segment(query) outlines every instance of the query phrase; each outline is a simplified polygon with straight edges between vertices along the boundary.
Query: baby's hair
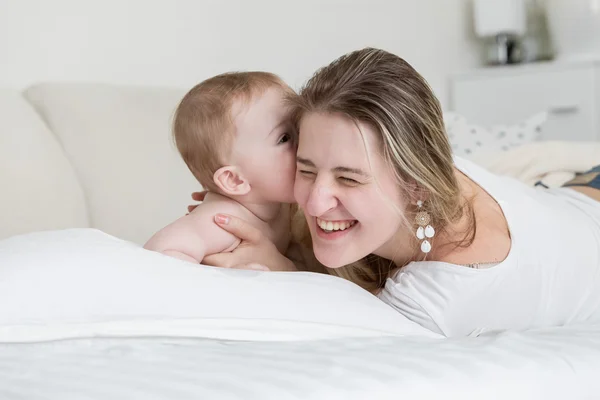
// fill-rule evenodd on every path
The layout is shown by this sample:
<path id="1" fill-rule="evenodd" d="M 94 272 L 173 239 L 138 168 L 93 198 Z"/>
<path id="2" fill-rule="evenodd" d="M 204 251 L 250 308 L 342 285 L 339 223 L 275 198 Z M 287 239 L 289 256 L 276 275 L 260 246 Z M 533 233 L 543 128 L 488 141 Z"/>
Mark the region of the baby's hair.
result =
<path id="1" fill-rule="evenodd" d="M 235 100 L 249 101 L 254 96 L 259 95 L 271 87 L 281 88 L 287 95 L 294 92 L 276 75 L 268 72 L 256 71 L 249 72 L 231 72 L 218 75 L 205 80 L 194 87 L 183 97 L 176 110 L 173 123 L 173 138 L 179 152 L 189 169 L 202 186 L 207 190 L 218 191 L 213 179 L 215 172 L 225 165 L 230 154 L 233 140 L 236 134 L 233 121 L 232 108 Z"/>

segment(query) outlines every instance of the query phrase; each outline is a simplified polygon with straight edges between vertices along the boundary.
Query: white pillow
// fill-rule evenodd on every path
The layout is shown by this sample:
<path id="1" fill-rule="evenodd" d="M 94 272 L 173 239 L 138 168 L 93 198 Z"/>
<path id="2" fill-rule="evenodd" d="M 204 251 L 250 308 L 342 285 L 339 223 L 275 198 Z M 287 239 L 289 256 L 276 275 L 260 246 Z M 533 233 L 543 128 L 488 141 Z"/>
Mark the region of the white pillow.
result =
<path id="1" fill-rule="evenodd" d="M 121 240 L 94 229 L 73 229 L 25 234 L 0 241 L 0 342 L 49 340 L 73 337 L 108 336 L 187 336 L 247 340 L 287 340 L 358 336 L 402 335 L 438 336 L 407 319 L 366 291 L 347 281 L 333 276 L 301 272 L 256 272 L 199 266 L 146 250 L 135 244 Z"/>
<path id="2" fill-rule="evenodd" d="M 444 112 L 444 119 L 445 127 L 451 145 L 455 155 L 466 157 L 472 156 L 476 153 L 488 152 L 507 151 L 523 144 L 534 142 L 542 137 L 543 127 L 547 119 L 547 112 L 542 112 L 538 113 L 517 124 L 494 125 L 487 127 L 483 127 L 459 114 L 452 112 Z"/>

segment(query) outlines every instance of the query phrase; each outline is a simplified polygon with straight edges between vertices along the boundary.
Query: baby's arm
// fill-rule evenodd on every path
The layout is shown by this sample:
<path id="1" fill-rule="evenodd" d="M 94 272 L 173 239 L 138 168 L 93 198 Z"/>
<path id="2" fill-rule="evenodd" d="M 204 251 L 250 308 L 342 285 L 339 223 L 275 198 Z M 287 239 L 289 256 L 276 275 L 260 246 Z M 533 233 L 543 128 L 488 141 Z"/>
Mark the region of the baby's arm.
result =
<path id="1" fill-rule="evenodd" d="M 145 249 L 151 250 L 194 263 L 201 263 L 204 257 L 209 255 L 232 250 L 239 244 L 240 240 L 222 229 L 214 223 L 214 216 L 218 213 L 225 213 L 235 215 L 239 214 L 238 206 L 225 202 L 202 203 L 189 214 L 180 218 L 159 231 L 144 245 Z"/>

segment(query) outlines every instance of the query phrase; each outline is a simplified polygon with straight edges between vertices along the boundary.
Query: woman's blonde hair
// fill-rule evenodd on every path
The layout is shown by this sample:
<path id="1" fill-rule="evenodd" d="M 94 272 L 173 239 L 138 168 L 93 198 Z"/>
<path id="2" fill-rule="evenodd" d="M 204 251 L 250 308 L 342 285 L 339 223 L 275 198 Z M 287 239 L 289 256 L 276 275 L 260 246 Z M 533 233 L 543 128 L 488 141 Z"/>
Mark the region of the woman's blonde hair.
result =
<path id="1" fill-rule="evenodd" d="M 425 79 L 403 59 L 386 51 L 372 48 L 366 48 L 345 55 L 315 73 L 292 101 L 295 108 L 295 118 L 297 125 L 306 113 L 320 112 L 341 114 L 357 122 L 369 124 L 380 136 L 382 154 L 387 163 L 391 166 L 398 184 L 410 199 L 422 193 L 425 208 L 430 214 L 438 236 L 446 226 L 462 217 L 467 209 L 471 211 L 469 228 L 464 237 L 457 245 L 467 246 L 472 243 L 475 232 L 474 219 L 471 208 L 462 196 L 455 173 L 451 148 L 445 131 L 441 106 Z M 369 290 L 381 288 L 392 269 L 396 267 L 388 260 L 372 255 L 343 268 L 327 269 L 330 273 L 350 280 Z M 415 228 L 411 220 L 417 209 L 413 206 L 408 210 L 401 210 L 407 230 Z M 415 238 L 415 250 L 418 243 Z"/>

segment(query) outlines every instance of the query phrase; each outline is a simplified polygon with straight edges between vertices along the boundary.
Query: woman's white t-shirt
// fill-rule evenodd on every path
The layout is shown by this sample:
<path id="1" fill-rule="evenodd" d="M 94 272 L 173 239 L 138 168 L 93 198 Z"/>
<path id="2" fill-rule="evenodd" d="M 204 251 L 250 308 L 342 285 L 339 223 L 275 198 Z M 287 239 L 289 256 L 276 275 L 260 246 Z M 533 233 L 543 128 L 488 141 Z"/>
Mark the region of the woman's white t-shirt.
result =
<path id="1" fill-rule="evenodd" d="M 433 331 L 449 336 L 475 335 L 486 331 L 512 329 L 525 329 L 587 321 L 600 321 L 600 202 L 567 188 L 546 189 L 539 187 L 530 187 L 514 179 L 496 175 L 464 159 L 455 158 L 456 167 L 478 184 L 498 202 L 506 218 L 511 236 L 511 247 L 508 255 L 504 261 L 490 268 L 477 269 L 436 261 L 413 262 L 395 272 L 387 281 L 379 297 L 410 319 Z"/>

